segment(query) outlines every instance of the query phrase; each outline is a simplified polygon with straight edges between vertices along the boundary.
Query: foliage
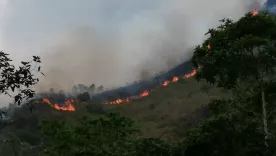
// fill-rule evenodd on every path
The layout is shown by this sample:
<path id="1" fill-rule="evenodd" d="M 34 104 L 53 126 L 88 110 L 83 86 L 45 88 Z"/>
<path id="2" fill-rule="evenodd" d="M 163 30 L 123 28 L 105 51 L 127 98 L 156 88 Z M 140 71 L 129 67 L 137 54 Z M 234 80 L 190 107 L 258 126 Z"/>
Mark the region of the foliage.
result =
<path id="1" fill-rule="evenodd" d="M 222 24 L 218 28 L 209 30 L 208 33 L 209 37 L 201 46 L 197 46 L 195 49 L 192 60 L 196 67 L 201 67 L 199 71 L 196 75 L 197 79 L 204 79 L 213 84 L 215 83 L 219 86 L 224 87 L 229 89 L 234 88 L 239 81 L 252 81 L 257 83 L 256 78 L 260 84 L 264 81 L 272 80 L 275 72 L 276 60 L 276 46 L 275 48 L 276 40 L 276 20 L 274 16 L 265 13 L 253 17 L 252 14 L 248 14 L 236 22 L 229 19 L 225 19 L 221 20 Z M 266 79 L 259 79 L 266 76 Z M 212 48 L 207 48 L 209 44 Z"/>
<path id="2" fill-rule="evenodd" d="M 261 114 L 262 124 L 265 143 L 268 147 L 268 142 L 271 138 L 270 134 L 271 133 L 268 116 L 268 102 L 266 90 L 275 84 L 276 76 L 276 28 L 276 17 L 267 13 L 262 13 L 255 16 L 249 13 L 247 14 L 236 22 L 229 19 L 225 19 L 221 20 L 222 24 L 216 29 L 210 29 L 208 33 L 209 37 L 201 46 L 197 46 L 195 49 L 192 60 L 195 66 L 200 69 L 196 77 L 199 80 L 203 79 L 210 83 L 226 89 L 230 89 L 235 97 L 240 102 L 246 105 L 251 108 L 256 107 L 260 108 L 253 113 Z M 256 96 L 259 100 L 253 100 Z M 249 106 L 249 103 L 254 105 Z"/>
<path id="3" fill-rule="evenodd" d="M 86 85 L 82 84 L 78 84 L 77 87 L 78 85 L 78 89 L 79 93 L 89 92 L 88 91 L 88 87 Z"/>
<path id="4" fill-rule="evenodd" d="M 90 93 L 94 93 L 95 89 L 95 84 L 91 84 L 88 89 Z"/>
<path id="5" fill-rule="evenodd" d="M 98 92 L 102 92 L 104 88 L 103 85 L 100 85 L 97 89 Z"/>
<path id="6" fill-rule="evenodd" d="M 10 133 L 9 133 L 5 139 L 1 139 L 0 142 L 0 155 L 3 156 L 22 156 L 24 155 L 29 156 L 34 154 L 37 153 L 37 150 L 33 147 L 27 143 L 25 142 L 20 141 L 14 134 Z"/>
<path id="7" fill-rule="evenodd" d="M 48 121 L 42 121 L 42 129 L 46 137 L 44 143 L 45 152 L 40 154 L 47 156 L 88 156 L 92 155 L 99 156 L 143 156 L 159 156 L 161 155 L 172 156 L 245 156 L 249 155 L 256 156 L 276 155 L 275 147 L 276 145 L 275 132 L 276 124 L 275 106 L 276 84 L 275 80 L 276 58 L 276 22 L 275 17 L 265 13 L 254 16 L 247 14 L 236 22 L 226 19 L 222 20 L 222 25 L 215 29 L 210 29 L 208 33 L 209 37 L 202 45 L 195 48 L 194 54 L 192 60 L 196 68 L 200 68 L 196 77 L 199 80 L 205 80 L 226 90 L 231 91 L 232 95 L 230 99 L 219 99 L 211 101 L 207 106 L 208 110 L 204 109 L 206 115 L 204 120 L 197 124 L 197 126 L 189 131 L 182 140 L 173 142 L 156 138 L 149 138 L 137 137 L 138 130 L 134 126 L 133 121 L 116 113 L 108 113 L 98 118 L 93 118 L 86 116 L 79 119 L 77 123 L 67 123 L 60 120 Z M 88 91 L 95 91 L 95 85 L 92 84 L 89 88 L 79 85 L 73 89 L 83 88 L 87 91 L 78 96 L 79 101 L 86 101 L 90 99 Z M 87 111 L 93 114 L 103 112 L 103 105 L 93 103 L 87 105 Z M 202 86 L 200 90 L 208 91 L 207 86 Z M 98 86 L 97 91 L 103 90 L 103 86 Z M 123 97 L 125 93 L 121 92 L 119 96 Z M 190 97 L 192 97 L 192 91 L 190 91 Z M 207 48 L 209 44 L 212 48 Z M 267 136 L 272 136 L 268 139 L 267 140 Z"/>
<path id="8" fill-rule="evenodd" d="M 78 100 L 82 102 L 86 102 L 86 101 L 90 100 L 90 96 L 88 92 L 84 92 L 84 93 L 79 94 L 77 97 Z"/>
<path id="9" fill-rule="evenodd" d="M 92 94 L 94 93 L 96 89 L 96 85 L 95 84 L 91 84 L 89 87 L 83 84 L 77 84 L 79 85 L 74 85 L 72 88 L 72 92 L 75 94 L 81 93 L 88 92 Z M 99 86 L 97 89 L 97 91 L 101 91 L 103 88 L 103 86 Z"/>
<path id="10" fill-rule="evenodd" d="M 41 63 L 40 57 L 36 56 L 33 56 L 33 61 L 29 62 L 24 62 L 22 61 L 20 66 L 17 68 L 15 68 L 15 65 L 11 64 L 11 59 L 7 56 L 10 54 L 5 53 L 2 51 L 0 51 L 0 93 L 2 94 L 6 94 L 10 96 L 10 90 L 13 92 L 18 92 L 18 93 L 14 98 L 16 104 L 20 105 L 23 99 L 28 99 L 34 97 L 35 93 L 30 87 L 31 87 L 37 84 L 39 80 L 37 77 L 35 77 L 33 72 L 40 72 L 41 67 L 39 65 L 37 68 L 37 64 Z M 35 63 L 35 66 L 32 66 L 31 63 Z"/>
<path id="11" fill-rule="evenodd" d="M 255 118 L 252 114 L 248 114 L 247 112 L 239 111 L 236 106 L 238 105 L 236 101 L 226 100 L 215 100 L 208 105 L 213 115 L 209 118 L 200 123 L 198 127 L 189 132 L 185 140 L 186 146 L 186 155 L 193 156 L 211 156 L 215 155 L 220 156 L 220 155 L 229 156 L 237 155 L 241 156 L 254 155 L 263 156 L 271 154 L 273 148 L 269 149 L 265 146 L 263 137 L 263 133 L 260 128 L 260 121 Z"/>
<path id="12" fill-rule="evenodd" d="M 77 125 L 68 125 L 63 122 L 59 121 L 43 121 L 43 130 L 45 134 L 49 137 L 50 141 L 47 148 L 45 155 L 56 156 L 64 155 L 68 156 L 72 156 L 79 155 L 86 156 L 96 155 L 94 156 L 111 155 L 117 156 L 122 155 L 128 155 L 128 148 L 130 148 L 130 140 L 137 131 L 137 130 L 133 128 L 133 121 L 127 118 L 123 117 L 116 113 L 110 113 L 102 117 L 96 119 L 90 118 L 86 116 L 82 117 Z"/>

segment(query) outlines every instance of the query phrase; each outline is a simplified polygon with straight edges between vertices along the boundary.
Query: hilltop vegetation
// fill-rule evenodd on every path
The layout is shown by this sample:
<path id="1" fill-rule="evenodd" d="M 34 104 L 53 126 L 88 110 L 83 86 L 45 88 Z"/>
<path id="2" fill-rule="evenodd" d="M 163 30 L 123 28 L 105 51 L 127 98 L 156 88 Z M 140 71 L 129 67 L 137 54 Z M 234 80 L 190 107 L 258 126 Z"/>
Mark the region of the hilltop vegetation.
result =
<path id="1" fill-rule="evenodd" d="M 169 86 L 155 89 L 145 98 L 119 105 L 102 105 L 96 99 L 76 104 L 76 112 L 60 112 L 40 103 L 32 114 L 28 114 L 26 108 L 15 110 L 13 117 L 14 121 L 9 123 L 2 122 L 2 129 L 0 138 L 4 140 L 2 146 L 1 155 L 13 155 L 72 156 L 131 156 L 158 156 L 162 155 L 169 156 L 265 156 L 276 154 L 275 125 L 275 97 L 276 85 L 275 81 L 276 57 L 276 17 L 265 13 L 254 16 L 248 13 L 236 22 L 227 19 L 223 19 L 220 26 L 214 29 L 209 29 L 208 38 L 203 44 L 196 47 L 194 51 L 192 60 L 194 65 L 198 70 L 196 76 L 197 81 L 190 79 L 182 80 Z"/>

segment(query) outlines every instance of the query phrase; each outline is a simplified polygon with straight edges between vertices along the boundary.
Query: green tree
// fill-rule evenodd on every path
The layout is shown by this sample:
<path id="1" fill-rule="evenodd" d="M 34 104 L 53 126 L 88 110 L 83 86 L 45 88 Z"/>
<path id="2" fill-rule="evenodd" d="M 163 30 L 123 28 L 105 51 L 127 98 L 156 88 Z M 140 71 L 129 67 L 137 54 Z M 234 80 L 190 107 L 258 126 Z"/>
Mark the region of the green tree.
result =
<path id="1" fill-rule="evenodd" d="M 120 115 L 116 113 L 109 113 L 105 115 L 98 118 L 92 118 L 85 116 L 80 119 L 76 125 L 69 125 L 63 122 L 59 121 L 44 121 L 42 125 L 44 133 L 47 135 L 48 140 L 45 155 L 54 156 L 66 155 L 67 156 L 74 156 L 78 155 L 85 156 L 104 156 L 102 155 L 110 156 L 114 156 L 131 155 L 131 150 L 128 149 L 132 148 L 131 140 L 135 135 L 138 131 L 133 127 L 133 121 Z"/>
<path id="2" fill-rule="evenodd" d="M 82 102 L 86 102 L 86 101 L 90 100 L 90 96 L 88 92 L 84 92 L 84 93 L 79 94 L 77 97 L 78 100 Z"/>
<path id="3" fill-rule="evenodd" d="M 78 91 L 81 93 L 88 92 L 89 90 L 87 86 L 83 84 L 78 84 Z"/>
<path id="4" fill-rule="evenodd" d="M 88 89 L 90 93 L 94 93 L 95 89 L 95 84 L 91 84 L 93 85 L 90 85 Z"/>
<path id="5" fill-rule="evenodd" d="M 101 87 L 100 85 L 97 89 L 98 92 L 102 92 L 104 88 L 102 84 Z"/>
<path id="6" fill-rule="evenodd" d="M 267 149 L 264 143 L 263 132 L 259 128 L 260 121 L 255 119 L 255 113 L 250 113 L 246 110 L 240 110 L 240 105 L 237 101 L 227 100 L 214 100 L 208 104 L 208 108 L 211 112 L 212 116 L 206 119 L 199 124 L 198 127 L 190 131 L 185 138 L 184 144 L 186 144 L 185 149 L 185 154 L 188 156 L 231 156 L 235 155 L 242 156 L 246 156 L 251 155 L 258 156 L 275 155 L 273 148 Z"/>
<path id="7" fill-rule="evenodd" d="M 265 13 L 261 13 L 255 16 L 253 16 L 250 12 L 236 22 L 229 19 L 225 19 L 221 20 L 222 24 L 218 28 L 209 30 L 207 34 L 209 35 L 208 39 L 201 45 L 196 47 L 193 56 L 192 60 L 196 68 L 200 68 L 196 76 L 198 80 L 203 79 L 212 84 L 231 90 L 234 96 L 241 101 L 250 101 L 254 97 L 261 94 L 260 98 L 257 113 L 261 113 L 264 135 L 265 144 L 268 145 L 268 141 L 270 137 L 270 132 L 268 124 L 268 117 L 267 98 L 266 100 L 267 94 L 265 91 L 267 88 L 275 83 L 276 70 L 276 20 L 275 16 Z M 253 107 L 247 107 L 247 109 L 251 109 Z M 211 48 L 207 48 L 209 44 Z"/>
<path id="8" fill-rule="evenodd" d="M 47 137 L 47 141 L 45 143 L 46 147 L 44 154 L 46 156 L 61 156 L 59 155 L 74 156 L 78 155 L 85 156 L 158 156 L 162 155 L 171 156 L 177 156 L 184 155 L 185 150 L 182 143 L 176 142 L 172 142 L 155 138 L 145 138 L 137 137 L 138 132 L 140 131 L 135 128 L 134 123 L 131 119 L 124 117 L 117 113 L 109 113 L 97 118 L 92 118 L 85 116 L 80 119 L 77 124 L 72 125 L 58 120 L 52 121 L 42 121 L 42 128 Z"/>

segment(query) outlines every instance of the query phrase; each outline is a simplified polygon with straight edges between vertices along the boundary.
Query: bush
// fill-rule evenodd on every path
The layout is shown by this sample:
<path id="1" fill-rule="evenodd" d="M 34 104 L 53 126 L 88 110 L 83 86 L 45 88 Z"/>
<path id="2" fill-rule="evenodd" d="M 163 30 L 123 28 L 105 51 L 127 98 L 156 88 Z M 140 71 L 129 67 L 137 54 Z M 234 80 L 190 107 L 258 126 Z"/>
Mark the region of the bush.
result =
<path id="1" fill-rule="evenodd" d="M 79 94 L 77 97 L 78 100 L 82 102 L 86 102 L 86 101 L 90 100 L 90 96 L 88 92 L 84 92 L 84 93 Z"/>

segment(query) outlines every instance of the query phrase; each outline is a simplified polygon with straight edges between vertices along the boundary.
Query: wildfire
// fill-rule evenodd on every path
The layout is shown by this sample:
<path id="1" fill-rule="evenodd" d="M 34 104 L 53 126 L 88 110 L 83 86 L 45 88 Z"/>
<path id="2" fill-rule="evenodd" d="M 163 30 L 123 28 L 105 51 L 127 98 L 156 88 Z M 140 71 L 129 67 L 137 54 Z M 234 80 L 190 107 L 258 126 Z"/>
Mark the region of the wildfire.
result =
<path id="1" fill-rule="evenodd" d="M 48 104 L 52 107 L 58 110 L 67 111 L 75 111 L 75 108 L 72 103 L 75 101 L 72 99 L 66 100 L 64 106 L 60 106 L 57 104 L 52 104 L 48 98 L 43 98 L 42 101 L 43 102 Z"/>
<path id="2" fill-rule="evenodd" d="M 252 13 L 253 17 L 254 16 L 258 15 L 258 10 L 254 10 Z"/>
<path id="3" fill-rule="evenodd" d="M 173 77 L 172 82 L 176 82 L 180 79 L 178 77 Z"/>
<path id="4" fill-rule="evenodd" d="M 118 104 L 125 103 L 129 102 L 133 100 L 140 99 L 140 98 L 148 96 L 150 92 L 146 90 L 146 91 L 143 92 L 137 96 L 127 97 L 129 98 L 123 99 L 118 99 L 113 101 L 107 102 L 105 103 L 108 104 Z M 177 77 L 178 76 L 173 77 L 171 81 L 167 80 L 165 81 L 160 85 L 165 86 L 166 86 L 172 83 L 174 83 L 178 81 L 179 81 L 180 78 L 186 79 L 189 78 L 193 77 L 196 73 L 197 71 L 195 68 L 191 73 L 185 74 L 185 75 L 181 77 Z"/>
<path id="5" fill-rule="evenodd" d="M 167 80 L 168 81 L 164 81 L 162 84 L 162 86 L 166 86 L 171 82 Z"/>
<path id="6" fill-rule="evenodd" d="M 129 102 L 135 99 L 138 99 L 149 95 L 150 92 L 149 91 L 145 91 L 140 94 L 141 95 L 125 98 L 127 99 L 118 99 L 113 101 L 107 102 L 105 103 L 108 104 L 119 104 Z M 176 77 L 178 76 L 173 77 L 171 81 L 167 80 L 162 83 L 161 86 L 165 87 L 166 86 L 172 83 L 174 83 L 178 81 L 179 81 L 180 78 L 185 79 L 191 78 L 192 77 L 196 75 L 197 71 L 197 69 L 194 69 L 193 71 L 189 73 L 184 75 L 181 77 Z M 210 49 L 211 49 L 211 45 L 207 45 L 207 48 Z M 201 67 L 197 68 L 200 69 L 200 68 Z"/>
<path id="7" fill-rule="evenodd" d="M 43 102 L 48 104 L 52 107 L 58 110 L 69 111 L 75 111 L 75 109 L 72 103 L 75 101 L 73 100 L 69 100 L 65 101 L 65 105 L 64 106 L 60 106 L 57 104 L 52 104 L 47 98 L 43 98 L 42 100 Z M 146 90 L 138 95 L 139 96 L 134 96 L 123 99 L 119 99 L 112 101 L 106 102 L 106 104 L 117 104 L 126 103 L 131 101 L 137 99 L 148 96 L 150 92 Z M 196 75 L 197 71 L 197 69 L 194 69 L 193 71 L 181 77 L 173 77 L 171 81 L 167 80 L 165 81 L 160 85 L 165 86 L 166 86 L 170 84 L 170 83 L 174 83 L 178 81 L 180 78 L 187 79 L 192 77 Z M 258 10 L 254 10 L 252 13 L 253 17 L 254 16 L 258 15 Z M 211 45 L 207 45 L 207 48 L 210 49 L 211 49 Z M 201 67 L 197 68 L 200 69 L 200 68 Z"/>
<path id="8" fill-rule="evenodd" d="M 197 71 L 195 68 L 191 73 L 184 75 L 184 78 L 187 78 L 185 79 L 190 78 L 196 75 Z"/>

